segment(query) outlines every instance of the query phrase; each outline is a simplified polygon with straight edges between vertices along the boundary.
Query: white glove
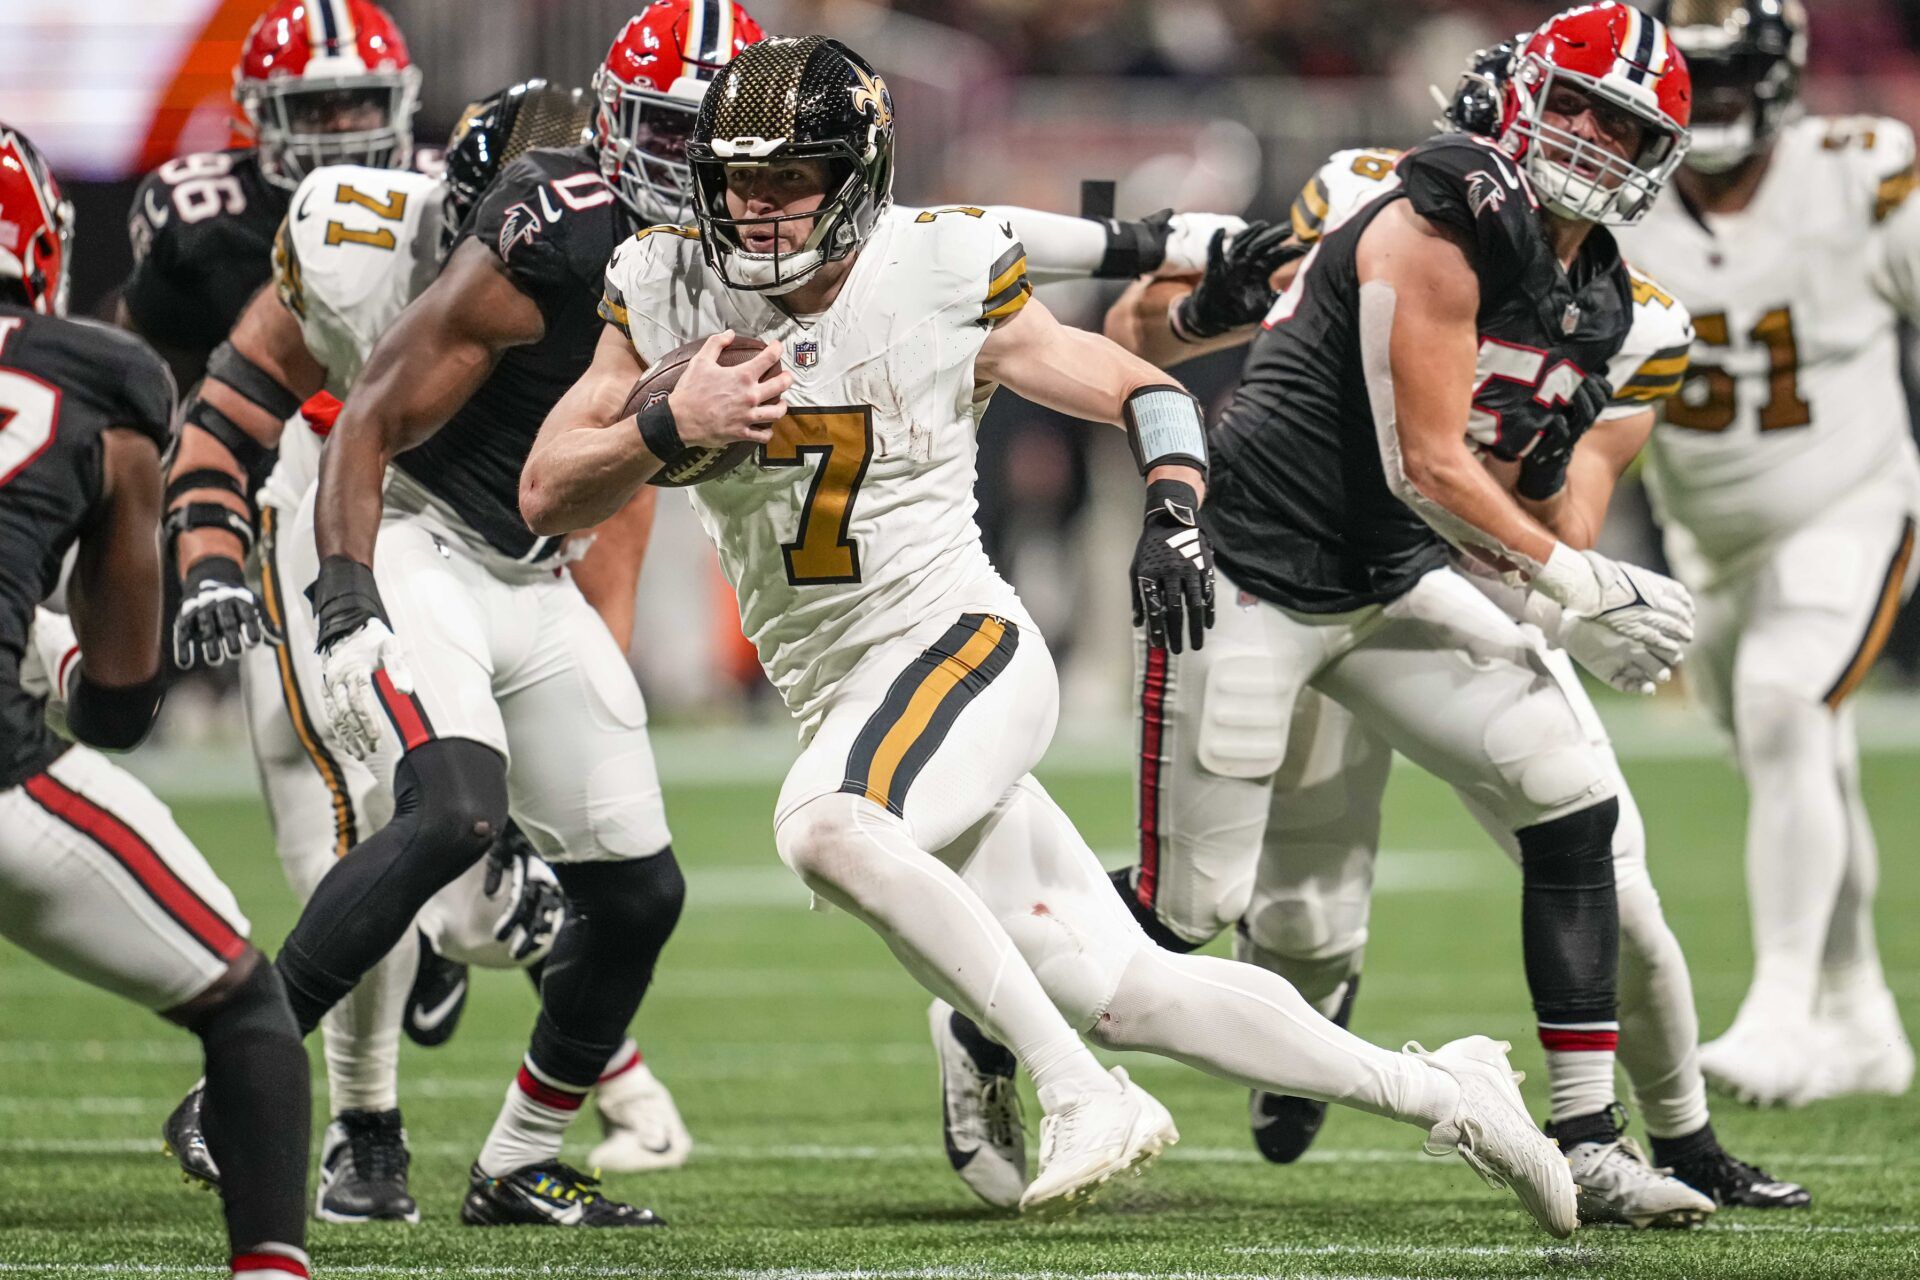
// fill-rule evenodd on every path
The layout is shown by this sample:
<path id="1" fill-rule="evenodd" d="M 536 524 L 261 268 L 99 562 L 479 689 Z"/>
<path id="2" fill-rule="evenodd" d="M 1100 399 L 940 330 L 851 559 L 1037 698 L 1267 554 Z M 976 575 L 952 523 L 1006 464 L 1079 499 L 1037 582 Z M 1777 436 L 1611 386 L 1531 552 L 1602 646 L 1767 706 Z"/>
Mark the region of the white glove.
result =
<path id="1" fill-rule="evenodd" d="M 1565 612 L 1559 605 L 1537 594 L 1526 597 L 1520 620 L 1538 626 L 1552 643 L 1565 650 L 1586 670 L 1620 692 L 1648 696 L 1671 678 L 1671 665 L 1642 646 L 1603 625 Z"/>
<path id="2" fill-rule="evenodd" d="M 1210 242 L 1215 232 L 1223 228 L 1227 231 L 1229 244 L 1247 225 L 1245 219 L 1232 215 L 1204 213 L 1177 213 L 1169 220 L 1170 233 L 1166 244 L 1165 257 L 1156 275 L 1197 273 L 1206 270 Z"/>
<path id="3" fill-rule="evenodd" d="M 1560 605 L 1567 618 L 1562 625 L 1563 634 L 1572 631 L 1567 622 L 1583 620 L 1617 635 L 1625 650 L 1638 650 L 1658 665 L 1649 669 L 1670 668 L 1681 660 L 1693 636 L 1693 601 L 1682 584 L 1645 568 L 1619 563 L 1592 551 L 1576 552 L 1564 544 L 1557 543 L 1547 563 L 1532 581 L 1535 592 Z M 1566 647 L 1587 666 L 1574 644 L 1591 650 L 1592 638 L 1584 635 Z M 1604 671 L 1596 671 L 1602 678 L 1611 680 Z"/>
<path id="4" fill-rule="evenodd" d="M 382 671 L 399 694 L 410 694 L 415 686 L 396 637 L 377 616 L 321 652 L 323 707 L 337 741 L 356 759 L 366 761 L 376 752 L 385 716 L 375 685 L 375 673 Z"/>
<path id="5" fill-rule="evenodd" d="M 67 685 L 79 666 L 80 649 L 70 617 L 37 606 L 30 629 L 29 643 L 21 661 L 18 677 L 23 691 L 46 702 L 45 717 L 50 727 L 62 737 L 70 737 L 66 727 Z"/>

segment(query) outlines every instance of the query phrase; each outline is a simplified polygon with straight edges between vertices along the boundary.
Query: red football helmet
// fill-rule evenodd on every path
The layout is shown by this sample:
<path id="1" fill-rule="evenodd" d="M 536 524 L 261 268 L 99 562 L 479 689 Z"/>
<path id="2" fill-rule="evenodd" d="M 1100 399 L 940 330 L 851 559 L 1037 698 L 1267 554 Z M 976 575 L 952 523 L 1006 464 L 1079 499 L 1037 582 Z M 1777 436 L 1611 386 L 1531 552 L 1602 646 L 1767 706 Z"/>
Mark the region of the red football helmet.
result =
<path id="1" fill-rule="evenodd" d="M 766 37 L 763 29 L 743 7 L 732 0 L 655 0 L 624 26 L 592 83 L 599 104 L 593 128 L 603 174 L 633 211 L 647 222 L 678 222 L 690 204 L 692 179 L 684 154 L 705 90 L 716 74 L 743 48 Z"/>
<path id="2" fill-rule="evenodd" d="M 65 199 L 45 159 L 25 136 L 0 124 L 0 280 L 19 280 L 27 304 L 38 314 L 64 315 L 67 308 L 68 278 L 68 250 L 74 222 L 72 204 Z"/>
<path id="3" fill-rule="evenodd" d="M 1687 151 L 1692 91 L 1687 64 L 1661 22 L 1631 6 L 1607 0 L 1561 12 L 1521 43 L 1504 86 L 1499 136 L 1503 149 L 1524 161 L 1538 196 L 1555 213 L 1578 220 L 1619 225 L 1635 223 L 1646 214 Z M 1601 116 L 1623 117 L 1643 130 L 1639 154 L 1629 161 L 1598 142 L 1546 122 L 1547 113 L 1565 114 L 1566 98 L 1556 107 L 1554 93 L 1570 89 Z"/>
<path id="4" fill-rule="evenodd" d="M 411 163 L 413 115 L 417 109 L 420 73 L 411 63 L 404 39 L 389 14 L 369 0 L 278 0 L 250 29 L 235 76 L 235 97 L 252 129 L 263 175 L 280 186 L 292 189 L 308 171 L 325 165 L 348 163 L 399 169 Z"/>

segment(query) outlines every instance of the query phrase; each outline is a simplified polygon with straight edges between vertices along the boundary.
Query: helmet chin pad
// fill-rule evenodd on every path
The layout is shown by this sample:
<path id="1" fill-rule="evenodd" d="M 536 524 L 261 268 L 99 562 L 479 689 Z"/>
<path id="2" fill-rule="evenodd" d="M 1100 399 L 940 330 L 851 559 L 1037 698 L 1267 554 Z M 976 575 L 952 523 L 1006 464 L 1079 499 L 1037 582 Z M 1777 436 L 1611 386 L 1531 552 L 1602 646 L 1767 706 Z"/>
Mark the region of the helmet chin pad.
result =
<path id="1" fill-rule="evenodd" d="M 1755 155 L 1763 144 L 1750 112 L 1724 125 L 1699 124 L 1692 129 L 1692 144 L 1685 160 L 1686 167 L 1701 173 L 1716 174 L 1731 171 Z"/>

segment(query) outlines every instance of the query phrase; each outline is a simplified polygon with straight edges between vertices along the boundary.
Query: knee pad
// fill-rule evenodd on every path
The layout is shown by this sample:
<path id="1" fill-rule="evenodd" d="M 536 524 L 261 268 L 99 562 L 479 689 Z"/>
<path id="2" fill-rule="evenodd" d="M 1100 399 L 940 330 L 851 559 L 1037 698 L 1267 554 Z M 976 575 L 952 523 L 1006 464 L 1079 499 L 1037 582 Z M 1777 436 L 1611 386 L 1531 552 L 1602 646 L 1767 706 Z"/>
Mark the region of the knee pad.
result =
<path id="1" fill-rule="evenodd" d="M 1291 961 L 1317 961 L 1347 956 L 1362 951 L 1368 938 L 1371 880 L 1364 884 L 1345 886 L 1335 893 L 1316 893 L 1310 885 L 1258 888 L 1238 931 L 1248 944 L 1265 953 Z"/>
<path id="2" fill-rule="evenodd" d="M 400 762 L 395 771 L 393 824 L 407 830 L 410 855 L 431 862 L 438 886 L 449 882 L 484 856 L 507 820 L 508 800 L 505 761 L 495 750 L 469 739 L 438 739 L 411 750 Z"/>
<path id="3" fill-rule="evenodd" d="M 1556 687 L 1536 684 L 1530 691 L 1512 700 L 1489 718 L 1482 741 L 1489 760 L 1498 773 L 1503 793 L 1494 802 L 1507 825 L 1516 828 L 1531 826 L 1612 795 L 1602 753 L 1590 743 L 1571 705 Z"/>

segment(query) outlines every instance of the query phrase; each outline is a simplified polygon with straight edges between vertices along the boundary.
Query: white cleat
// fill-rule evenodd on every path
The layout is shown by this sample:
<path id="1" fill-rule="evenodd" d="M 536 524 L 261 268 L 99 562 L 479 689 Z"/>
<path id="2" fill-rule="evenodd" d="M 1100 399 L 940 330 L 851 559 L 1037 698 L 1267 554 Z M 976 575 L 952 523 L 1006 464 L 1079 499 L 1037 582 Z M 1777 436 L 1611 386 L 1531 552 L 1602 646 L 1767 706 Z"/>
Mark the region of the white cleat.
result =
<path id="1" fill-rule="evenodd" d="M 1577 1226 L 1576 1191 L 1568 1159 L 1555 1142 L 1540 1131 L 1529 1114 L 1516 1084 L 1524 1077 L 1512 1069 L 1506 1057 L 1510 1044 L 1477 1035 L 1452 1041 L 1429 1053 L 1412 1041 L 1403 1050 L 1449 1073 L 1459 1085 L 1460 1101 L 1453 1117 L 1433 1127 L 1424 1148 L 1431 1155 L 1459 1154 L 1491 1187 L 1511 1189 L 1534 1219 L 1555 1238 L 1571 1237 Z"/>
<path id="2" fill-rule="evenodd" d="M 606 1136 L 589 1154 L 589 1164 L 597 1169 L 624 1173 L 669 1170 L 685 1165 L 692 1148 L 692 1139 L 666 1086 L 657 1079 L 643 1061 L 596 1087 L 593 1097 Z"/>
<path id="3" fill-rule="evenodd" d="M 1811 1019 L 1752 1014 L 1744 1007 L 1727 1033 L 1701 1046 L 1698 1065 L 1710 1086 L 1752 1106 L 1801 1107 L 1814 1096 L 1816 1029 Z"/>
<path id="4" fill-rule="evenodd" d="M 1040 1171 L 1019 1201 L 1021 1212 L 1038 1215 L 1069 1214 L 1091 1201 L 1106 1184 L 1122 1174 L 1137 1174 L 1179 1139 L 1171 1116 L 1160 1103 L 1130 1081 L 1123 1068 L 1111 1069 L 1120 1089 L 1052 1097 L 1044 1090 L 1040 1101 L 1047 1109 L 1041 1125 Z"/>
<path id="5" fill-rule="evenodd" d="M 1624 1225 L 1639 1229 L 1688 1229 L 1700 1226 L 1717 1209 L 1714 1201 L 1671 1175 L 1670 1171 L 1653 1168 L 1632 1138 L 1619 1137 L 1607 1142 L 1581 1142 L 1566 1153 L 1577 1192 L 1579 1220 L 1584 1225 L 1607 1224 Z"/>
<path id="6" fill-rule="evenodd" d="M 964 1183 L 989 1205 L 1009 1209 L 1017 1207 L 1030 1181 L 1016 1072 L 984 1069 L 953 1032 L 954 1009 L 937 998 L 928 1010 L 929 1026 L 940 1069 L 944 1144 L 949 1163 Z"/>
<path id="7" fill-rule="evenodd" d="M 1806 1094 L 1808 1101 L 1851 1095 L 1903 1096 L 1911 1087 L 1915 1070 L 1915 1056 L 1891 994 L 1883 986 L 1874 991 L 1822 995 L 1816 1015 L 1819 1048 L 1818 1061 Z"/>

